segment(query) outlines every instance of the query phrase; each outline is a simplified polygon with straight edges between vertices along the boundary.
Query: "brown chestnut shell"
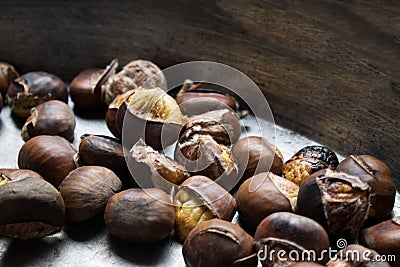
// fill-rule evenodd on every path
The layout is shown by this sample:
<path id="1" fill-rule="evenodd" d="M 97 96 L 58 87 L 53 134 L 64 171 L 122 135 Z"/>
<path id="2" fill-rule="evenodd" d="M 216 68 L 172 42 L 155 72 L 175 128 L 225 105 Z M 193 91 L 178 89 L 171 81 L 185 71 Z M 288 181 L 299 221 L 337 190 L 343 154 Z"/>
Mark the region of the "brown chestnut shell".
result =
<path id="1" fill-rule="evenodd" d="M 123 102 L 127 100 L 132 94 L 134 90 L 131 90 L 123 94 L 119 95 L 112 101 L 108 107 L 106 114 L 106 119 L 105 117 L 107 127 L 114 136 L 119 139 L 122 139 L 122 131 L 121 133 L 122 127 L 122 121 L 119 126 L 118 124 L 117 126 L 117 114 L 119 109 Z"/>
<path id="2" fill-rule="evenodd" d="M 19 76 L 19 75 L 15 68 L 11 64 L 4 62 L 0 62 L 0 93 L 3 100 L 5 100 L 5 95 L 6 97 L 7 90 L 11 82 Z M 0 103 L 3 104 L 3 101 Z"/>
<path id="3" fill-rule="evenodd" d="M 41 175 L 34 171 L 26 169 L 19 169 L 5 168 L 1 168 L 0 171 L 0 185 L 4 179 L 6 182 L 10 181 L 14 181 L 21 180 L 27 178 L 33 178 L 44 179 Z"/>

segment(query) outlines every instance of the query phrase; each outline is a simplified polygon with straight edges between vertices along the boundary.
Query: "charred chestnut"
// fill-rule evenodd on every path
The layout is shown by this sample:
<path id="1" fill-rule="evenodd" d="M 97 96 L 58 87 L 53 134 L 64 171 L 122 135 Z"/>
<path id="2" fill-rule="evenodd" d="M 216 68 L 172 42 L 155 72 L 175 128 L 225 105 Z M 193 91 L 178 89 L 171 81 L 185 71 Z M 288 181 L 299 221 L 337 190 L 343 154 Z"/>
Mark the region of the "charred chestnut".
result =
<path id="1" fill-rule="evenodd" d="M 15 79 L 10 85 L 7 92 L 7 100 L 14 114 L 20 117 L 27 118 L 30 114 L 30 109 L 35 106 L 49 100 L 59 100 L 66 103 L 68 102 L 68 91 L 64 82 L 56 76 L 52 74 L 44 72 L 29 72 Z"/>
<path id="2" fill-rule="evenodd" d="M 11 65 L 5 62 L 0 62 L 0 90 L 1 96 L 4 100 L 7 92 L 7 90 L 11 82 L 19 76 L 19 75 L 15 68 Z"/>
<path id="3" fill-rule="evenodd" d="M 297 185 L 285 179 L 270 172 L 261 173 L 247 180 L 242 184 L 237 192 L 236 199 L 238 207 L 239 218 L 244 227 L 250 232 L 254 232 L 259 223 L 266 217 L 271 214 L 280 211 L 294 212 L 296 208 L 296 201 L 299 188 Z"/>
<path id="4" fill-rule="evenodd" d="M 18 163 L 19 167 L 35 171 L 41 175 L 47 181 L 57 187 L 68 174 L 71 171 L 77 167 L 74 157 L 77 151 L 75 147 L 64 138 L 57 136 L 40 135 L 33 138 L 26 142 L 20 149 L 18 157 Z"/>
<path id="5" fill-rule="evenodd" d="M 375 251 L 359 245 L 351 244 L 337 253 L 334 258 L 327 263 L 326 267 L 357 267 L 361 266 L 366 267 L 391 267 L 387 262 L 380 260 L 382 256 Z"/>
<path id="6" fill-rule="evenodd" d="M 50 100 L 38 105 L 31 109 L 31 114 L 28 118 L 23 127 L 21 131 L 22 140 L 27 141 L 31 138 L 40 135 L 57 135 L 63 137 L 69 141 L 72 142 L 74 138 L 74 132 L 76 124 L 74 112 L 72 110 L 68 105 L 63 102 L 56 100 Z"/>
<path id="7" fill-rule="evenodd" d="M 336 155 L 333 151 L 326 147 L 320 146 L 308 146 L 303 148 L 296 153 L 284 164 L 283 169 L 283 174 L 285 178 L 299 185 L 308 177 L 312 174 L 322 169 L 330 168 L 331 169 L 335 169 L 338 164 L 338 159 Z"/>
<path id="8" fill-rule="evenodd" d="M 263 266 L 288 266 L 292 263 L 298 261 L 317 261 L 322 254 L 323 251 L 328 250 L 329 246 L 329 239 L 327 233 L 321 225 L 309 218 L 287 212 L 277 212 L 270 215 L 263 220 L 262 221 L 257 228 L 254 238 L 255 243 L 261 262 Z M 318 259 L 311 258 L 297 259 L 292 257 L 291 255 L 301 255 L 304 250 L 313 250 Z M 268 253 L 272 251 L 285 251 L 285 254 L 280 253 L 280 257 L 276 257 L 277 253 L 274 254 Z M 299 253 L 290 253 L 296 251 Z M 321 261 L 324 262 L 326 258 Z"/>
<path id="9" fill-rule="evenodd" d="M 182 250 L 185 262 L 188 267 L 199 267 L 203 266 L 207 267 L 234 266 L 250 267 L 257 266 L 257 258 L 254 251 L 253 244 L 253 238 L 248 234 L 239 226 L 226 221 L 215 219 L 200 224 L 192 230 L 185 241 Z"/>
<path id="10" fill-rule="evenodd" d="M 304 181 L 299 190 L 297 201 L 297 212 L 302 215 L 306 216 L 313 219 L 318 222 L 326 228 L 328 232 L 332 237 L 349 238 L 354 238 L 360 230 L 368 215 L 370 204 L 370 188 L 368 184 L 361 181 L 358 177 L 339 172 L 335 172 L 328 169 L 324 169 L 315 173 Z"/>
<path id="11" fill-rule="evenodd" d="M 368 183 L 371 188 L 371 205 L 369 213 L 369 218 L 381 218 L 389 215 L 393 208 L 395 200 L 396 188 L 389 167 L 381 161 L 369 155 L 351 155 L 340 163 L 337 167 L 337 170 L 343 172 L 359 177 L 364 182 Z"/>
<path id="12" fill-rule="evenodd" d="M 64 207 L 64 203 L 60 193 L 50 184 L 44 180 L 36 177 L 28 177 L 20 180 L 10 181 L 3 183 L 0 187 L 0 234 L 14 238 L 23 239 L 39 238 L 53 233 L 61 229 L 65 220 L 64 216 L 65 212 Z"/>
<path id="13" fill-rule="evenodd" d="M 123 102 L 127 100 L 132 94 L 134 90 L 132 90 L 117 96 L 110 104 L 107 110 L 105 121 L 106 119 L 106 124 L 108 128 L 113 135 L 119 139 L 122 139 L 122 132 L 121 134 L 122 126 L 122 121 L 120 126 L 118 128 L 117 125 L 117 114 L 119 109 Z"/>
<path id="14" fill-rule="evenodd" d="M 107 204 L 104 216 L 105 222 L 108 229 L 113 235 L 129 242 L 142 243 L 147 243 L 159 241 L 167 237 L 173 228 L 175 219 L 174 214 L 174 209 L 168 195 L 159 189 L 151 188 L 153 189 L 130 189 L 119 193 L 110 198 Z"/>
<path id="15" fill-rule="evenodd" d="M 174 196 L 174 201 L 176 220 L 176 231 L 180 240 L 184 240 L 192 229 L 203 222 L 215 218 L 231 221 L 236 211 L 236 204 L 235 200 L 226 190 L 210 179 L 204 176 L 192 176 L 183 182 Z"/>
<path id="16" fill-rule="evenodd" d="M 104 167 L 96 166 L 84 166 L 76 169 L 69 173 L 68 175 L 59 186 L 65 205 L 66 219 L 71 222 L 80 222 L 88 219 L 103 211 L 107 203 L 108 199 L 121 189 L 121 182 L 117 176 L 110 170 Z"/>
<path id="17" fill-rule="evenodd" d="M 14 181 L 21 180 L 27 178 L 33 178 L 44 179 L 41 175 L 34 171 L 26 169 L 7 169 L 3 168 L 1 169 L 0 170 L 0 184 L 10 181 Z"/>
<path id="18" fill-rule="evenodd" d="M 232 155 L 239 168 L 239 172 L 243 174 L 241 179 L 243 180 L 247 179 L 252 176 L 259 173 L 270 171 L 275 174 L 281 175 L 283 167 L 283 158 L 278 148 L 268 142 L 265 138 L 257 136 L 250 136 L 242 138 L 233 146 L 232 151 Z"/>

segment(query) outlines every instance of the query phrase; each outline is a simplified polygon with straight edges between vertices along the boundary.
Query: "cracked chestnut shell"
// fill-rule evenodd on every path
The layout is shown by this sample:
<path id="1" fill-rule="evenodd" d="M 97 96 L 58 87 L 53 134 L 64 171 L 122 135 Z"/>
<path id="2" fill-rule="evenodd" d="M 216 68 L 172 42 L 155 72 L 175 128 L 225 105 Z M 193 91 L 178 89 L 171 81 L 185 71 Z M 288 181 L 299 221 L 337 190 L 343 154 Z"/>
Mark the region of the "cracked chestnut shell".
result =
<path id="1" fill-rule="evenodd" d="M 42 136 L 37 136 L 27 141 L 20 149 L 18 157 L 18 165 L 20 168 L 29 169 L 37 172 L 47 181 L 56 187 L 60 184 L 70 171 L 74 170 L 77 166 L 74 158 L 77 151 L 75 147 L 64 138 L 57 136 L 40 135 Z"/>
<path id="2" fill-rule="evenodd" d="M 10 181 L 14 181 L 21 180 L 27 178 L 33 178 L 44 179 L 41 175 L 34 171 L 26 169 L 15 169 L 1 168 L 0 171 L 0 185 L 3 183 Z"/>
<path id="3" fill-rule="evenodd" d="M 351 244 L 337 253 L 334 258 L 327 263 L 326 267 L 361 267 L 359 266 L 366 267 L 391 267 L 388 263 L 384 261 L 380 261 L 381 255 L 375 251 L 367 248 L 360 245 L 355 244 Z"/>
<path id="4" fill-rule="evenodd" d="M 0 186 L 0 234 L 11 237 L 21 239 L 25 239 L 40 238 L 60 230 L 64 223 L 65 217 L 64 203 L 60 193 L 50 184 L 44 180 L 35 176 L 23 178 L 19 180 L 3 182 Z"/>
<path id="5" fill-rule="evenodd" d="M 289 255 L 289 251 L 297 251 L 301 256 L 303 251 L 309 250 L 313 250 L 319 258 L 322 251 L 329 249 L 329 240 L 328 235 L 322 226 L 310 218 L 287 212 L 276 212 L 263 219 L 262 221 L 258 226 L 254 238 L 255 245 L 257 250 L 264 260 L 261 261 L 263 266 L 288 266 L 293 262 Z M 287 257 L 285 261 L 281 261 L 275 254 L 271 256 L 270 254 L 271 250 L 278 251 L 282 250 L 286 252 L 285 254 L 280 256 Z"/>
<path id="6" fill-rule="evenodd" d="M 244 180 L 249 178 L 256 174 L 264 172 L 270 171 L 275 174 L 281 175 L 283 168 L 283 158 L 278 148 L 275 147 L 264 138 L 259 136 L 249 136 L 240 139 L 232 148 L 232 155 L 239 168 L 239 172 L 243 174 L 241 179 Z"/>
<path id="7" fill-rule="evenodd" d="M 76 124 L 74 112 L 72 110 L 68 105 L 63 102 L 56 100 L 50 100 L 36 106 L 31 109 L 31 114 L 28 118 L 23 127 L 21 131 L 21 136 L 24 141 L 27 141 L 31 138 L 40 135 L 57 135 L 63 137 L 69 141 L 72 142 L 74 138 L 74 132 Z"/>
<path id="8" fill-rule="evenodd" d="M 349 238 L 352 239 L 357 235 L 368 215 L 370 204 L 370 186 L 366 183 L 362 181 L 357 177 L 348 174 L 325 169 L 315 173 L 304 181 L 299 190 L 297 201 L 297 212 L 302 215 L 312 218 L 326 228 L 331 237 Z"/>
<path id="9" fill-rule="evenodd" d="M 80 222 L 88 219 L 102 212 L 106 206 L 108 199 L 121 189 L 121 182 L 114 172 L 104 167 L 96 166 L 82 166 L 70 172 L 60 185 L 59 188 L 65 204 L 66 219 L 70 222 Z"/>
<path id="10" fill-rule="evenodd" d="M 149 243 L 161 240 L 168 236 L 174 227 L 175 218 L 174 209 L 171 203 L 170 197 L 164 192 L 158 189 L 153 188 L 149 189 L 131 189 L 123 191 L 111 197 L 107 204 L 104 216 L 106 226 L 112 235 L 129 242 L 142 243 Z"/>
<path id="11" fill-rule="evenodd" d="M 396 262 L 391 262 L 392 266 L 396 267 L 400 266 L 400 261 L 399 263 L 400 255 L 400 216 L 384 221 L 378 224 L 371 227 L 365 229 L 361 231 L 359 238 L 359 243 L 369 248 L 374 250 L 383 255 L 395 255 L 396 259 Z"/>
<path id="12" fill-rule="evenodd" d="M 67 87 L 61 79 L 54 75 L 49 73 L 37 71 L 38 72 L 29 72 L 15 79 L 10 85 L 7 91 L 7 100 L 13 113 L 20 117 L 27 118 L 30 114 L 31 108 L 37 105 L 50 100 L 59 100 L 68 104 L 68 92 Z"/>
<path id="13" fill-rule="evenodd" d="M 322 169 L 330 168 L 331 169 L 335 169 L 338 164 L 338 159 L 336 155 L 333 151 L 326 147 L 322 146 L 306 146 L 293 155 L 283 166 L 283 174 L 285 178 L 299 185 L 308 177 L 312 174 Z"/>
<path id="14" fill-rule="evenodd" d="M 371 188 L 371 205 L 369 213 L 369 218 L 381 218 L 390 215 L 391 212 L 394 206 L 396 189 L 389 167 L 381 161 L 369 155 L 350 155 L 337 166 L 337 171 L 344 172 L 359 177 L 364 182 L 368 183 Z"/>
<path id="15" fill-rule="evenodd" d="M 108 128 L 113 135 L 119 139 L 122 139 L 122 134 L 121 132 L 122 128 L 117 126 L 117 114 L 119 109 L 123 102 L 127 100 L 132 94 L 134 90 L 131 90 L 123 94 L 119 95 L 112 101 L 108 107 L 105 120 L 106 120 L 106 124 Z M 120 125 L 121 127 L 122 125 L 122 121 Z"/>
<path id="16" fill-rule="evenodd" d="M 257 258 L 254 251 L 253 242 L 253 238 L 248 234 L 239 226 L 226 221 L 215 219 L 200 224 L 192 230 L 183 244 L 182 251 L 185 262 L 188 267 L 199 267 L 203 266 L 208 267 L 232 266 L 241 267 L 246 267 L 257 266 Z"/>
<path id="17" fill-rule="evenodd" d="M 203 222 L 215 218 L 228 221 L 232 220 L 236 210 L 236 201 L 226 190 L 210 179 L 204 176 L 192 176 L 183 182 L 179 188 L 174 194 L 173 202 L 175 207 L 176 224 L 175 225 L 177 234 L 180 240 L 184 240 L 192 229 Z"/>
<path id="18" fill-rule="evenodd" d="M 296 208 L 296 201 L 299 188 L 297 185 L 285 179 L 270 172 L 265 172 L 254 176 L 243 183 L 239 188 L 236 195 L 236 199 L 238 207 L 239 218 L 245 229 L 250 232 L 254 232 L 256 228 L 264 218 L 273 213 L 281 211 L 294 212 Z"/>
<path id="19" fill-rule="evenodd" d="M 7 90 L 11 82 L 19 76 L 19 75 L 15 68 L 11 64 L 4 62 L 0 62 L 0 90 L 1 96 L 5 101 L 5 95 L 6 97 Z M 1 104 L 3 103 L 2 101 Z"/>

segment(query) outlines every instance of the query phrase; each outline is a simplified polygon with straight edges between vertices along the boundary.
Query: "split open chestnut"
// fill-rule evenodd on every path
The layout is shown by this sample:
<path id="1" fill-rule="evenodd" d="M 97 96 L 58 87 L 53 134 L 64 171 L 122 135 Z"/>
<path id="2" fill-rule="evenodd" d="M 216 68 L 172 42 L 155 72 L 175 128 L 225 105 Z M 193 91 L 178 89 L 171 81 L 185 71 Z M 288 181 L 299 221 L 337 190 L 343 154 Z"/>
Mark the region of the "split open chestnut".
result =
<path id="1" fill-rule="evenodd" d="M 5 95 L 6 97 L 7 90 L 11 82 L 19 76 L 19 75 L 15 68 L 11 64 L 4 62 L 0 62 L 0 92 L 1 96 L 5 101 Z"/>
<path id="2" fill-rule="evenodd" d="M 132 90 L 120 95 L 119 95 L 112 101 L 108 107 L 106 114 L 106 119 L 105 117 L 107 127 L 114 136 L 119 139 L 122 139 L 122 131 L 121 133 L 122 128 L 122 124 L 117 126 L 117 114 L 119 109 L 123 102 L 127 100 L 132 94 L 134 90 Z"/>

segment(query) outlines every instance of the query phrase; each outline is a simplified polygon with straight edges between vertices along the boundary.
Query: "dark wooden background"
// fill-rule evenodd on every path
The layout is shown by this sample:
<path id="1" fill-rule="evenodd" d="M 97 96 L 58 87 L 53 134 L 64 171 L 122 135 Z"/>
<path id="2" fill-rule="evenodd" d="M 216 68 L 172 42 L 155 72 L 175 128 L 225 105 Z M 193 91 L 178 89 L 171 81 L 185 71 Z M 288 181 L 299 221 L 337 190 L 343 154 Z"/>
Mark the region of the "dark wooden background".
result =
<path id="1" fill-rule="evenodd" d="M 369 153 L 389 163 L 398 182 L 400 178 L 400 120 L 400 2 L 384 0 L 364 1 L 280 1 L 263 1 L 233 0 L 211 1 L 177 0 L 172 1 L 54 1 L 0 1 L 0 60 L 12 62 L 21 71 L 42 70 L 53 72 L 67 81 L 84 68 L 104 65 L 117 56 L 122 64 L 139 57 L 152 60 L 164 67 L 180 62 L 195 60 L 210 60 L 228 64 L 239 69 L 256 81 L 266 95 L 275 115 L 277 123 L 311 137 L 343 153 Z"/>

